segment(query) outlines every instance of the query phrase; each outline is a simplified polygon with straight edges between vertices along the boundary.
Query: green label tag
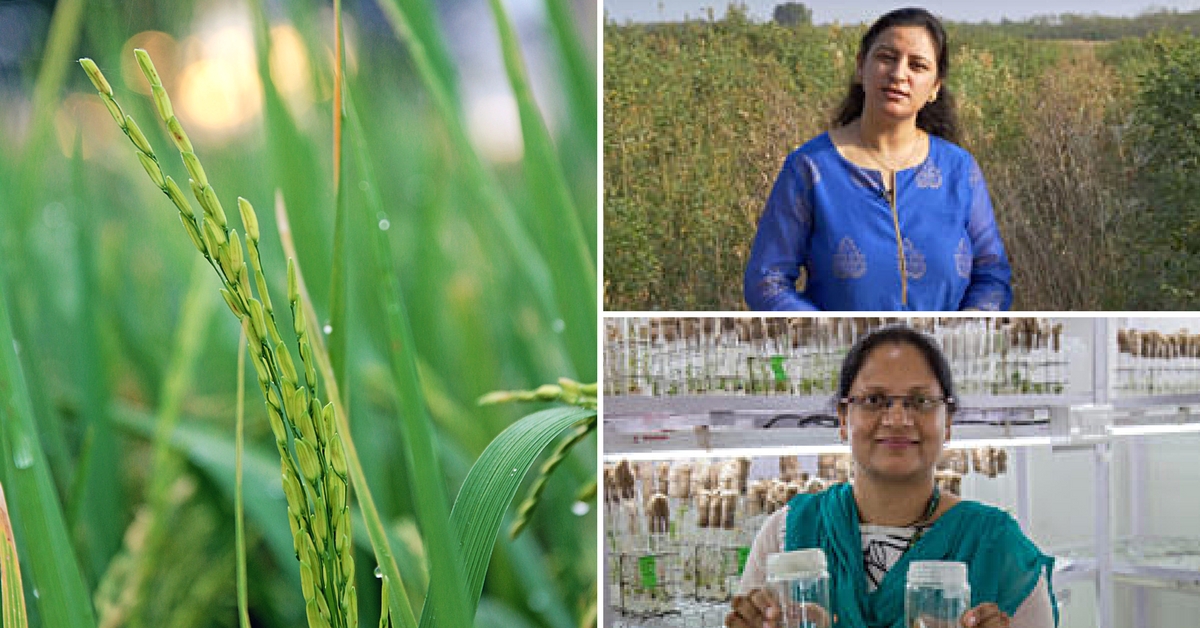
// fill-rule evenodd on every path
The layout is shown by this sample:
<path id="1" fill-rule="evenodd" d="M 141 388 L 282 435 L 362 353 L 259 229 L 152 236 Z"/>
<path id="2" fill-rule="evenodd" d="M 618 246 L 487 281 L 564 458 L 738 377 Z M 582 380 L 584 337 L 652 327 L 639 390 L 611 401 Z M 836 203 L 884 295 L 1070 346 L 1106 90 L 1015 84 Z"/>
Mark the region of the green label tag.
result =
<path id="1" fill-rule="evenodd" d="M 639 557 L 638 564 L 643 588 L 648 589 L 652 589 L 658 587 L 656 560 L 654 555 Z"/>
<path id="2" fill-rule="evenodd" d="M 744 572 L 745 566 L 749 556 L 751 547 L 737 547 L 738 557 L 738 576 L 742 575 Z"/>
<path id="3" fill-rule="evenodd" d="M 784 368 L 784 361 L 786 360 L 786 356 L 771 356 L 771 367 L 774 373 L 775 379 L 778 382 L 785 382 L 789 379 Z"/>

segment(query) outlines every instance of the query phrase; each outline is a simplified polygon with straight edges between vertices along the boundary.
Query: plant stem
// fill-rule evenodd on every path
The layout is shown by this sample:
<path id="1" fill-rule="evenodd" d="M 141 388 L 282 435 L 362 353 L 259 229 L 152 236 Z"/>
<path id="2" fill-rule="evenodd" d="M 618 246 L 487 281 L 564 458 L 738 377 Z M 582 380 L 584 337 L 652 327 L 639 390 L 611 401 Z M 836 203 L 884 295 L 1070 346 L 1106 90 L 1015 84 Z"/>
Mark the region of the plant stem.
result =
<path id="1" fill-rule="evenodd" d="M 237 575 L 237 588 L 240 628 L 249 628 L 246 564 L 246 551 L 244 526 L 243 481 L 244 423 L 245 391 L 245 359 L 247 348 L 247 339 L 244 330 L 239 334 L 238 351 L 235 453 L 235 520 Z"/>

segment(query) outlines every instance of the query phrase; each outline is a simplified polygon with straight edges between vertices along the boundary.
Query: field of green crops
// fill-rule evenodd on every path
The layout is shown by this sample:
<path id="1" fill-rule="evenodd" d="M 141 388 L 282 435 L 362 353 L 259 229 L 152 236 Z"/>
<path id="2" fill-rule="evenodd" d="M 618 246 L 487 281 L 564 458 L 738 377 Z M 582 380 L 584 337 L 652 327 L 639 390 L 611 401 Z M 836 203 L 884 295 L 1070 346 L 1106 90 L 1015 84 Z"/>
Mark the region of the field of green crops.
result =
<path id="1" fill-rule="evenodd" d="M 957 96 L 965 145 L 981 163 L 1014 271 L 1014 310 L 1112 310 L 1195 309 L 1200 302 L 1193 278 L 1200 267 L 1197 188 L 1200 169 L 1200 120 L 1193 114 L 1200 106 L 1200 38 L 1166 31 L 1112 41 L 1029 39 L 1016 27 L 950 27 L 952 88 Z M 751 22 L 734 6 L 724 17 L 676 24 L 604 24 L 604 304 L 610 310 L 743 310 L 742 275 L 761 209 L 786 154 L 825 129 L 848 84 L 863 26 L 786 26 Z M 1171 16 L 1155 15 L 1156 26 Z"/>
<path id="2" fill-rule="evenodd" d="M 23 599 L 31 628 L 378 625 L 384 581 L 390 586 L 390 626 L 463 626 L 495 627 L 564 628 L 594 625 L 596 609 L 595 435 L 595 411 L 548 399 L 480 406 L 479 398 L 495 390 L 530 390 L 565 379 L 595 383 L 597 211 L 596 4 L 551 0 L 511 15 L 500 1 L 473 3 L 469 17 L 427 0 L 381 0 L 377 3 L 61 0 L 23 24 L 24 56 L 0 70 L 0 481 L 19 561 Z M 315 311 L 306 331 L 326 348 L 334 383 L 321 372 L 320 401 L 343 408 L 349 464 L 349 560 L 321 552 L 321 563 L 352 564 L 356 602 L 311 593 L 297 557 L 275 441 L 252 359 L 239 368 L 240 323 L 221 296 L 224 262 L 206 262 L 180 221 L 180 211 L 156 186 L 76 59 L 90 56 L 111 84 L 114 99 L 144 132 L 163 171 L 187 190 L 189 176 L 132 51 L 147 49 L 228 219 L 229 233 L 247 239 L 237 197 L 248 199 L 258 214 L 262 272 L 289 359 L 302 371 L 293 325 L 285 243 L 290 237 Z M 542 491 L 524 532 L 512 539 L 508 530 L 532 486 Z M 237 423 L 243 408 L 245 441 L 238 504 Z M 247 614 L 239 621 L 238 564 L 244 562 Z M 574 427 L 579 440 L 562 459 L 550 455 Z M 341 123 L 333 118 L 338 79 L 344 77 Z M 18 603 L 0 595 L 6 628 Z M 244 517 L 245 559 L 237 549 L 237 518 Z M 285 442 L 309 475 L 297 437 Z M 540 467 L 547 458 L 558 463 L 542 487 Z M 344 53 L 337 55 L 337 23 L 343 23 Z M 10 592 L 15 573 L 5 568 L 3 593 Z M 284 212 L 291 231 L 282 234 L 276 212 Z"/>

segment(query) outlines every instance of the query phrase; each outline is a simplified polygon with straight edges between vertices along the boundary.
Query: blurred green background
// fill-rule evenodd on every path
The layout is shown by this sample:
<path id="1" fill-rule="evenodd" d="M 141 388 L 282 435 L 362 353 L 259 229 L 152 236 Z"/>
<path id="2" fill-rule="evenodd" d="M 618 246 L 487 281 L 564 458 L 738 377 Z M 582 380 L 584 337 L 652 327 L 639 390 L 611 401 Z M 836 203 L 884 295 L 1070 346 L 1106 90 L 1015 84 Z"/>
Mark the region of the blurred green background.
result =
<path id="1" fill-rule="evenodd" d="M 330 342 L 345 342 L 348 385 L 343 388 L 355 442 L 416 606 L 425 595 L 421 540 L 413 521 L 411 484 L 400 449 L 383 304 L 375 286 L 381 272 L 370 249 L 374 230 L 386 229 L 407 307 L 450 496 L 495 434 L 537 406 L 479 408 L 474 401 L 489 390 L 535 387 L 563 376 L 587 382 L 596 379 L 596 6 L 594 0 L 512 0 L 507 4 L 542 119 L 553 142 L 545 155 L 524 136 L 488 2 L 381 0 L 410 14 L 414 39 L 448 89 L 454 112 L 471 142 L 457 142 L 384 8 L 372 1 L 344 2 L 347 87 L 363 128 L 369 173 L 357 162 L 358 139 L 345 140 L 347 325 L 335 330 L 329 325 L 335 206 L 332 125 L 333 9 L 331 1 L 0 1 L 0 277 L 38 438 L 8 444 L 15 459 L 0 466 L 10 508 L 18 509 L 10 480 L 25 467 L 21 445 L 34 442 L 44 455 L 99 626 L 235 626 L 233 456 L 238 324 L 218 296 L 219 283 L 192 246 L 170 202 L 156 190 L 75 60 L 91 56 L 108 77 L 122 106 L 145 130 L 167 173 L 182 181 L 188 177 L 157 117 L 131 49 L 147 48 L 227 212 L 242 195 L 259 208 L 264 266 L 278 308 L 286 294 L 286 265 L 272 213 L 277 188 L 283 195 L 309 289 Z M 595 606 L 595 504 L 577 501 L 578 490 L 594 480 L 596 442 L 591 436 L 553 477 L 529 530 L 515 541 L 499 539 L 476 619 L 476 626 L 575 626 L 586 623 Z M 251 622 L 256 626 L 298 626 L 306 621 L 275 452 L 252 368 L 248 368 L 246 491 Z M 175 412 L 180 422 L 172 444 L 180 462 L 168 502 L 152 513 L 169 524 L 162 540 L 146 531 L 154 425 Z M 379 591 L 367 537 L 360 527 L 355 534 L 360 614 L 364 625 L 378 623 Z M 32 626 L 48 625 L 26 563 L 34 531 L 16 530 Z M 1 417 L 11 438 L 16 424 L 8 412 Z"/>

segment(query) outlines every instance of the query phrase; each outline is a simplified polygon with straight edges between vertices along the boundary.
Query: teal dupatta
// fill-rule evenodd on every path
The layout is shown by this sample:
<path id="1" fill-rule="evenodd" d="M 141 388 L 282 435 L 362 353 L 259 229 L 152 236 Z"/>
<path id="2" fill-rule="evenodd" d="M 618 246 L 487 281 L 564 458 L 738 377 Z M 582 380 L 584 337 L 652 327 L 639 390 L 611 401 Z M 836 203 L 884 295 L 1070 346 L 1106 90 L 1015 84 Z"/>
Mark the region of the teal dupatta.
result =
<path id="1" fill-rule="evenodd" d="M 1015 520 L 1002 510 L 976 502 L 964 500 L 947 510 L 889 570 L 874 592 L 867 593 L 858 511 L 850 485 L 843 482 L 819 494 L 801 494 L 790 500 L 786 526 L 785 550 L 818 547 L 825 551 L 831 583 L 831 600 L 837 619 L 836 628 L 903 628 L 905 580 L 909 564 L 912 560 L 953 560 L 967 563 L 971 593 L 971 608 L 986 602 L 993 602 L 1010 617 L 1035 587 L 1040 576 L 1045 575 L 1057 626 L 1058 614 L 1051 584 L 1053 558 L 1045 555 L 1023 534 Z"/>

